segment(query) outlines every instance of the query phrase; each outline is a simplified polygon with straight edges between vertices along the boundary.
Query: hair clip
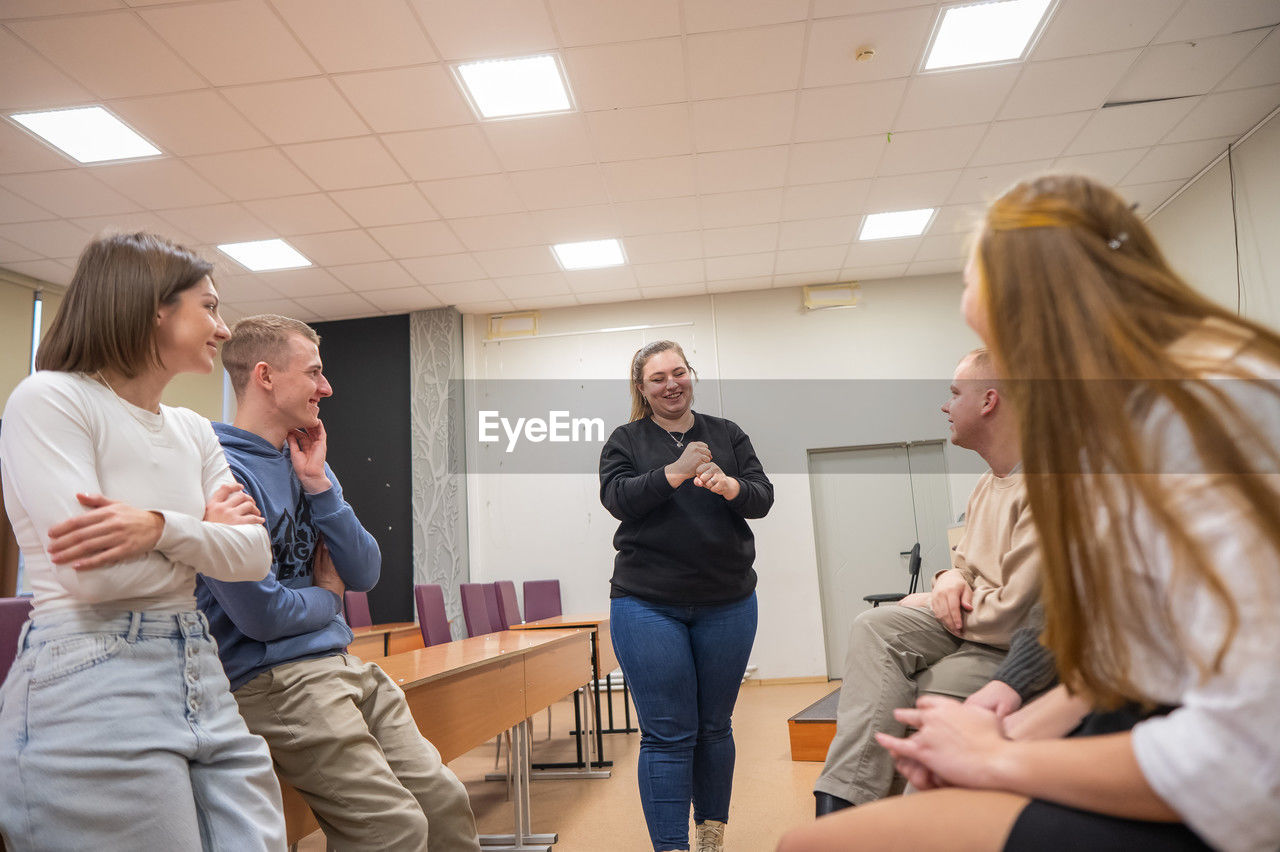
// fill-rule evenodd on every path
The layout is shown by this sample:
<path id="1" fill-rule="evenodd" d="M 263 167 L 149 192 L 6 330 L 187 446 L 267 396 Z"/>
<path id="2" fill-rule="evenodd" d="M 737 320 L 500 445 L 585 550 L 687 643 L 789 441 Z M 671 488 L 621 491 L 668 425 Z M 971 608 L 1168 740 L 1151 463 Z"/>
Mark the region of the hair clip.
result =
<path id="1" fill-rule="evenodd" d="M 1108 247 L 1112 250 L 1118 250 L 1128 238 L 1128 233 L 1123 231 L 1119 233 L 1107 243 Z"/>

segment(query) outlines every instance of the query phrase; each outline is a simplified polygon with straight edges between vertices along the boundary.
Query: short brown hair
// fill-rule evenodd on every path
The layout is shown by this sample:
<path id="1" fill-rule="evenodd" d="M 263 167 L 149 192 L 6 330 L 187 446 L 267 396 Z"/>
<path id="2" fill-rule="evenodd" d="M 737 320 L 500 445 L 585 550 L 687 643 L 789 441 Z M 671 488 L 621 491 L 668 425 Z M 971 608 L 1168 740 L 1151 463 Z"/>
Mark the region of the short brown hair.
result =
<path id="1" fill-rule="evenodd" d="M 108 368 L 131 379 L 159 362 L 155 319 L 160 305 L 173 303 L 182 292 L 200 283 L 212 270 L 212 264 L 196 255 L 193 251 L 155 234 L 139 233 L 102 235 L 88 244 L 82 252 L 68 290 L 53 321 L 37 352 L 36 369 L 92 373 Z"/>
<path id="2" fill-rule="evenodd" d="M 244 318 L 234 324 L 231 330 L 231 337 L 222 347 L 222 363 L 230 378 L 237 399 L 242 395 L 254 367 L 261 361 L 276 367 L 283 366 L 281 362 L 286 357 L 289 337 L 296 334 L 318 346 L 321 338 L 309 325 L 298 320 L 274 314 L 263 314 Z"/>

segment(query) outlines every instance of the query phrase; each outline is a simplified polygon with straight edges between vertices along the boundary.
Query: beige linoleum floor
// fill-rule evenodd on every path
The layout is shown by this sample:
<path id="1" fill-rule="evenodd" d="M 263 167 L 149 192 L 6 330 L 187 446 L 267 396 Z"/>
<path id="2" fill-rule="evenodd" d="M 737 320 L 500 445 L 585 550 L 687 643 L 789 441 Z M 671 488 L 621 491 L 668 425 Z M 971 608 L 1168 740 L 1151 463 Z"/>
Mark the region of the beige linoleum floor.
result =
<path id="1" fill-rule="evenodd" d="M 838 683 L 772 684 L 744 685 L 737 704 L 734 721 L 737 756 L 730 821 L 726 839 L 726 852 L 771 852 L 785 829 L 813 819 L 812 786 L 821 768 L 819 763 L 790 761 L 786 719 L 837 687 Z M 559 833 L 554 852 L 643 852 L 650 849 L 636 787 L 635 771 L 640 734 L 613 734 L 605 736 L 605 757 L 615 762 L 609 780 L 537 780 L 531 789 L 533 831 Z M 467 786 L 482 834 L 509 834 L 512 830 L 512 808 L 503 782 L 483 780 L 493 769 L 495 748 L 492 742 L 454 760 L 450 765 Z M 553 739 L 547 740 L 546 713 L 536 716 L 533 724 L 535 761 L 569 760 L 574 756 L 572 740 L 567 734 L 573 723 L 572 705 L 566 700 L 553 707 Z M 324 852 L 323 836 L 316 832 L 299 845 L 300 852 Z M 621 704 L 616 705 L 615 721 L 621 726 Z"/>

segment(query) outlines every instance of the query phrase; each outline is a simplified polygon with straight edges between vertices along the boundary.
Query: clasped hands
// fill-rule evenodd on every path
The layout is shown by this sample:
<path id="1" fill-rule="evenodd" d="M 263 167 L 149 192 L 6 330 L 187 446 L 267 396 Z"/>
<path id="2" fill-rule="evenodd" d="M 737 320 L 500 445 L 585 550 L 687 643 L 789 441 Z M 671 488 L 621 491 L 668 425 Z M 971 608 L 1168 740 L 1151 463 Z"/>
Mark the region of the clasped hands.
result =
<path id="1" fill-rule="evenodd" d="M 729 500 L 736 498 L 740 491 L 740 485 L 736 478 L 729 476 L 714 462 L 708 445 L 701 441 L 692 441 L 687 445 L 679 458 L 665 468 L 669 481 L 675 487 L 685 480 L 691 479 L 696 487 L 704 488 Z"/>
<path id="2" fill-rule="evenodd" d="M 162 513 L 138 508 L 123 502 L 111 500 L 102 495 L 78 493 L 75 498 L 87 511 L 50 528 L 47 551 L 51 561 L 57 565 L 69 565 L 76 570 L 89 570 L 104 567 L 141 556 L 155 549 L 163 531 L 165 522 Z M 239 483 L 228 483 L 219 487 L 206 505 L 202 521 L 226 524 L 263 524 L 264 520 L 255 503 Z"/>
<path id="3" fill-rule="evenodd" d="M 917 789 L 926 790 L 950 786 L 978 789 L 998 788 L 997 770 L 1013 742 L 1003 734 L 1001 718 L 993 710 L 975 703 L 964 703 L 949 698 L 927 695 L 918 699 L 915 707 L 895 709 L 894 716 L 898 721 L 916 730 L 907 737 L 897 737 L 882 733 L 875 734 L 878 742 L 893 756 L 896 769 Z"/>

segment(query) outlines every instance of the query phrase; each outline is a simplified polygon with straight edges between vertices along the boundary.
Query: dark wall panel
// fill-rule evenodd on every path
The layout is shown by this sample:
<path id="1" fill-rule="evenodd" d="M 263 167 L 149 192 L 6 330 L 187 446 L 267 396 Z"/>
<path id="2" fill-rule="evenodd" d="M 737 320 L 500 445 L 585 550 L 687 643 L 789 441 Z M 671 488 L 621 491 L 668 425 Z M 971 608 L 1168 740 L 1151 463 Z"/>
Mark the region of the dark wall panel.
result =
<path id="1" fill-rule="evenodd" d="M 314 323 L 321 338 L 321 352 L 325 373 L 334 389 L 333 396 L 321 403 L 321 414 L 328 436 L 328 462 L 341 482 L 346 498 L 367 530 L 377 539 L 383 557 L 380 581 L 368 596 L 374 623 L 413 621 L 412 505 L 410 437 L 410 363 L 408 315 Z"/>

